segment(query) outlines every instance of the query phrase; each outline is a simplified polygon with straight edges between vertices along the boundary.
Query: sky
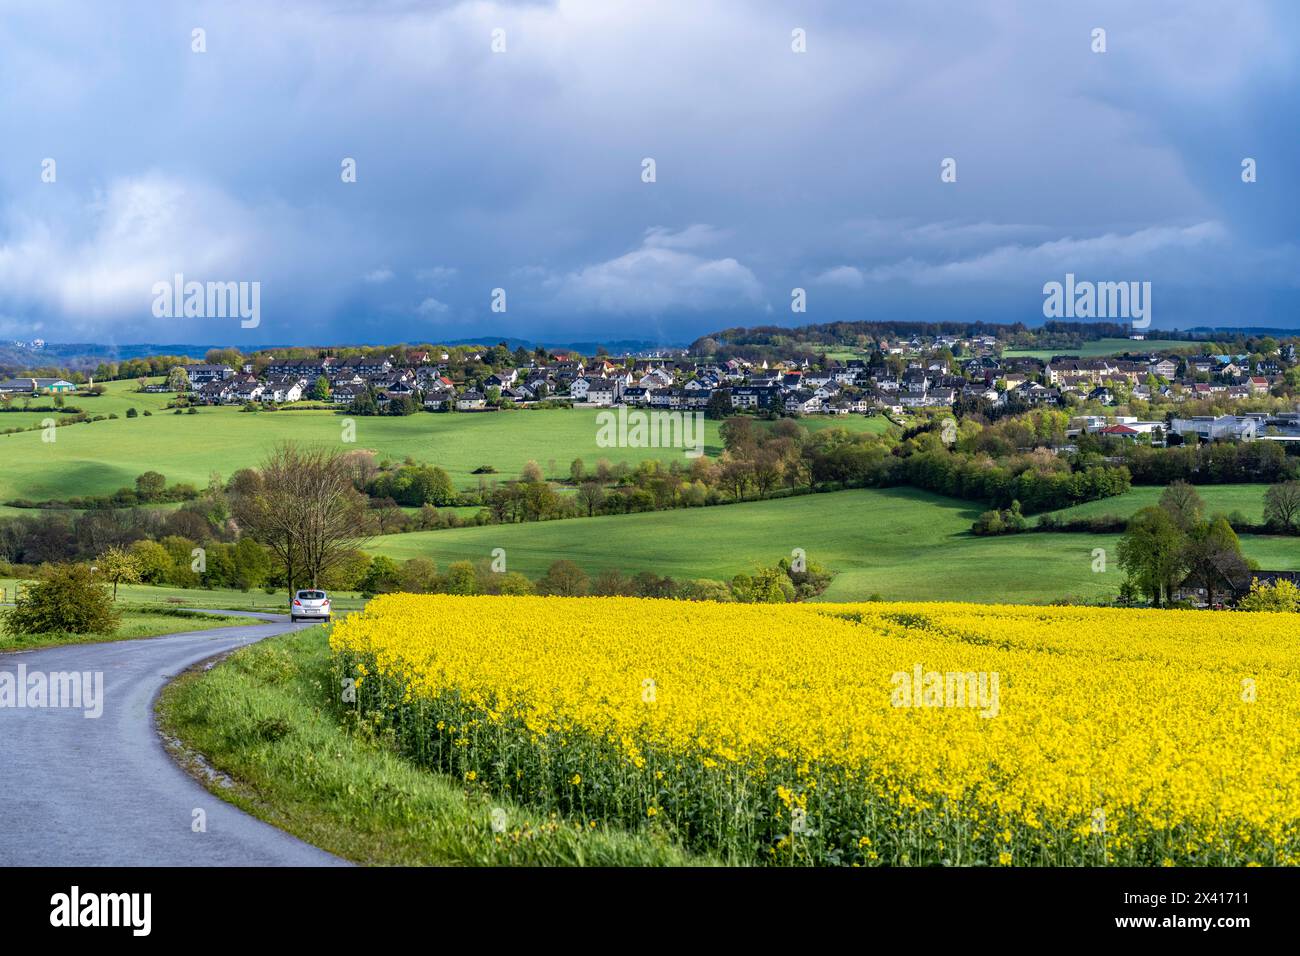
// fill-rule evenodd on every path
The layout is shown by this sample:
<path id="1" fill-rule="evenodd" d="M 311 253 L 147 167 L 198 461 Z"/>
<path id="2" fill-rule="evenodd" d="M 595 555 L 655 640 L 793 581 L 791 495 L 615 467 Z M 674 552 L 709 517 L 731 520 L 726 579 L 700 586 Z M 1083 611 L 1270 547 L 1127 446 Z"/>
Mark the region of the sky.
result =
<path id="1" fill-rule="evenodd" d="M 134 0 L 0 0 L 0 339 L 94 342 L 196 342 L 238 345 L 445 341 L 497 335 L 552 343 L 633 339 L 675 344 L 727 326 L 862 320 L 1041 322 L 1047 282 L 1150 282 L 1150 327 L 1233 326 L 1300 327 L 1300 3 L 1205 0 L 765 2 L 761 0 L 564 0 L 507 3 L 332 0 L 173 2 Z M 204 296 L 194 315 L 167 315 L 177 274 L 187 283 L 242 283 L 253 319 L 214 314 Z M 1243 160 L 1254 160 L 1254 182 L 1243 182 Z"/>

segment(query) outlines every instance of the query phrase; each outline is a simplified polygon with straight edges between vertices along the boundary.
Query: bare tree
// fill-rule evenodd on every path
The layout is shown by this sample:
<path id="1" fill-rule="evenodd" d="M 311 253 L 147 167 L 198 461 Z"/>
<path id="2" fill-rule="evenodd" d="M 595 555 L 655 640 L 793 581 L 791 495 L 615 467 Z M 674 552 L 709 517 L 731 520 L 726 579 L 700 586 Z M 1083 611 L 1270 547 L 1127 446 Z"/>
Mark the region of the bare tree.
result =
<path id="1" fill-rule="evenodd" d="M 604 502 L 606 495 L 603 486 L 594 482 L 585 482 L 580 485 L 577 492 L 577 496 L 582 506 L 586 508 L 588 516 L 593 516 L 595 512 Z"/>
<path id="2" fill-rule="evenodd" d="M 1295 530 L 1300 523 L 1300 481 L 1292 480 L 1270 486 L 1266 491 L 1264 497 L 1264 517 L 1267 524 L 1278 526 L 1288 532 Z"/>
<path id="3" fill-rule="evenodd" d="M 355 467 L 346 454 L 324 446 L 305 447 L 287 441 L 276 446 L 262 462 L 255 476 L 243 475 L 231 507 L 236 520 L 245 533 L 269 547 L 285 566 L 289 590 L 293 590 L 299 580 L 309 581 L 315 588 L 324 574 L 347 559 L 349 554 L 364 545 L 367 539 L 366 502 L 354 487 Z"/>

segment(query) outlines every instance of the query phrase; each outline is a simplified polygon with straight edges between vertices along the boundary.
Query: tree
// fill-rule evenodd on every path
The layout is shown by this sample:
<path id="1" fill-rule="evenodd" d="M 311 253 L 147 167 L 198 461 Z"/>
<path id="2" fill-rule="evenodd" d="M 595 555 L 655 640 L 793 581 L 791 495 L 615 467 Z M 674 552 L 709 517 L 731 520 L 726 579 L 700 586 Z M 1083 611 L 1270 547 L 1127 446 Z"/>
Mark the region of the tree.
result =
<path id="1" fill-rule="evenodd" d="M 110 547 L 97 558 L 96 565 L 98 572 L 113 584 L 112 598 L 115 603 L 119 583 L 138 583 L 141 579 L 141 569 L 139 561 L 134 553 L 117 547 Z"/>
<path id="2" fill-rule="evenodd" d="M 1159 506 L 1166 511 L 1182 531 L 1187 532 L 1201 521 L 1204 510 L 1204 503 L 1194 487 L 1185 481 L 1179 480 L 1173 482 L 1163 491 L 1159 500 Z"/>
<path id="3" fill-rule="evenodd" d="M 239 540 L 233 551 L 233 571 L 236 585 L 244 590 L 260 587 L 268 580 L 271 569 L 271 561 L 265 549 L 249 536 Z"/>
<path id="4" fill-rule="evenodd" d="M 54 632 L 77 634 L 109 634 L 115 630 L 119 621 L 106 586 L 99 583 L 88 566 L 81 564 L 55 564 L 42 567 L 38 580 L 27 585 L 17 597 L 13 608 L 0 614 L 8 631 L 13 634 L 36 634 Z"/>
<path id="5" fill-rule="evenodd" d="M 532 582 L 522 574 L 516 571 L 511 571 L 502 575 L 496 585 L 496 590 L 500 595 L 523 596 L 534 594 L 534 588 Z"/>
<path id="6" fill-rule="evenodd" d="M 574 563 L 563 558 L 552 563 L 545 574 L 537 583 L 537 590 L 540 594 L 563 596 L 583 596 L 589 592 L 589 577 Z"/>
<path id="7" fill-rule="evenodd" d="M 528 483 L 536 483 L 544 480 L 540 466 L 535 460 L 531 460 L 526 463 L 521 473 L 521 481 Z"/>
<path id="8" fill-rule="evenodd" d="M 137 476 L 135 481 L 136 493 L 141 500 L 147 502 L 157 500 L 164 493 L 166 486 L 166 477 L 157 471 L 147 471 Z"/>
<path id="9" fill-rule="evenodd" d="M 1187 536 L 1182 559 L 1190 581 L 1206 591 L 1208 605 L 1214 605 L 1216 590 L 1225 590 L 1231 593 L 1238 593 L 1250 579 L 1250 568 L 1242 554 L 1239 539 L 1224 516 L 1218 514 L 1213 520 L 1196 525 Z"/>
<path id="10" fill-rule="evenodd" d="M 409 559 L 402 564 L 399 572 L 400 588 L 403 592 L 416 593 L 431 593 L 437 590 L 438 582 L 438 575 L 436 563 L 429 558 L 418 557 Z"/>
<path id="11" fill-rule="evenodd" d="M 1168 511 L 1159 507 L 1148 506 L 1138 511 L 1130 521 L 1128 527 L 1117 548 L 1118 563 L 1135 589 L 1158 605 L 1169 599 L 1182 571 L 1185 536 Z"/>
<path id="12" fill-rule="evenodd" d="M 368 594 L 376 594 L 396 592 L 402 588 L 400 569 L 392 559 L 382 555 L 374 558 L 367 572 L 358 586 L 362 592 Z"/>
<path id="13" fill-rule="evenodd" d="M 465 595 L 474 595 L 480 593 L 477 571 L 472 563 L 468 561 L 457 561 L 448 566 L 446 590 L 448 594 Z"/>
<path id="14" fill-rule="evenodd" d="M 1280 528 L 1287 533 L 1294 533 L 1300 529 L 1300 481 L 1292 480 L 1270 486 L 1264 493 L 1264 515 L 1265 523 L 1271 526 Z"/>
<path id="15" fill-rule="evenodd" d="M 169 579 L 172 568 L 172 558 L 164 547 L 156 541 L 142 539 L 132 543 L 130 547 L 131 554 L 135 558 L 142 582 L 152 584 L 163 584 Z"/>
<path id="16" fill-rule="evenodd" d="M 205 355 L 205 360 L 208 364 L 223 365 L 229 365 L 236 369 L 242 368 L 243 362 L 243 356 L 237 349 L 228 347 L 208 350 Z"/>
<path id="17" fill-rule="evenodd" d="M 187 393 L 190 389 L 190 383 L 188 375 L 184 367 L 180 366 L 174 366 L 168 374 L 167 383 L 167 389 L 180 393 Z"/>
<path id="18" fill-rule="evenodd" d="M 325 401 L 329 399 L 330 395 L 329 381 L 324 375 L 320 375 L 315 381 L 309 393 L 309 398 L 316 401 Z"/>
<path id="19" fill-rule="evenodd" d="M 321 576 L 340 563 L 367 541 L 366 502 L 353 485 L 353 467 L 346 454 L 324 446 L 307 447 L 286 441 L 276 446 L 262 462 L 256 481 L 245 481 L 232 501 L 232 513 L 238 525 L 255 540 L 267 545 L 285 567 L 287 584 L 291 592 L 302 579 L 317 587 Z"/>
<path id="20" fill-rule="evenodd" d="M 602 485 L 595 482 L 585 482 L 578 487 L 577 498 L 586 511 L 589 517 L 593 516 L 605 501 L 606 493 Z"/>
<path id="21" fill-rule="evenodd" d="M 368 388 L 365 392 L 358 395 L 348 407 L 348 412 L 354 415 L 369 416 L 378 415 L 378 405 L 372 389 Z"/>
<path id="22" fill-rule="evenodd" d="M 726 450 L 738 455 L 745 455 L 757 442 L 754 423 L 751 418 L 733 417 L 723 422 L 719 429 Z"/>

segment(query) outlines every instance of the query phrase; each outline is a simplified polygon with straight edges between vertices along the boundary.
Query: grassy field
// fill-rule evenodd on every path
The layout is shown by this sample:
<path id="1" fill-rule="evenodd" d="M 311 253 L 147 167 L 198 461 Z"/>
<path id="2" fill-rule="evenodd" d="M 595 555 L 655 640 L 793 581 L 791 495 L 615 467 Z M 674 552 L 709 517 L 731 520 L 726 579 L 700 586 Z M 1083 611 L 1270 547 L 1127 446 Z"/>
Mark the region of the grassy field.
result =
<path id="1" fill-rule="evenodd" d="M 107 642 L 160 636 L 166 634 L 210 629 L 248 623 L 247 619 L 203 614 L 189 614 L 176 610 L 165 610 L 140 606 L 122 607 L 121 621 L 117 630 L 109 635 L 52 633 L 33 635 L 14 635 L 7 632 L 2 618 L 0 618 L 0 652 L 31 649 L 56 645 Z"/>
<path id="2" fill-rule="evenodd" d="M 204 407 L 195 416 L 156 412 L 153 416 L 74 425 L 56 429 L 54 442 L 43 442 L 40 431 L 0 436 L 0 501 L 17 498 L 43 500 L 112 492 L 133 482 L 143 470 L 159 470 L 171 483 L 182 481 L 204 486 L 214 470 L 226 477 L 239 468 L 256 465 L 274 443 L 288 439 L 372 450 L 380 457 L 401 461 L 407 457 L 444 467 L 460 488 L 475 487 L 480 477 L 471 473 L 482 464 L 492 465 L 500 476 L 515 477 L 529 460 L 537 460 L 548 477 L 566 477 L 572 459 L 580 457 L 591 467 L 601 458 L 632 463 L 652 458 L 668 461 L 682 452 L 670 449 L 604 448 L 597 446 L 597 409 L 519 411 L 477 414 L 417 414 L 405 417 L 355 417 L 355 445 L 343 444 L 346 416 L 328 411 L 291 411 L 244 413 L 233 407 Z M 129 392 L 135 383 L 112 383 L 109 395 L 79 404 L 107 409 L 112 404 L 160 407 L 169 396 Z M 837 426 L 853 430 L 879 432 L 889 427 L 885 419 L 860 416 L 802 419 L 809 429 Z M 716 421 L 705 424 L 705 454 L 718 455 L 722 450 Z"/>
<path id="3" fill-rule="evenodd" d="M 1043 603 L 1068 595 L 1090 599 L 1115 596 L 1122 577 L 1114 562 L 1117 536 L 1049 533 L 989 538 L 972 537 L 967 531 L 981 507 L 912 489 L 858 490 L 717 507 L 537 523 L 478 527 L 387 536 L 374 540 L 367 550 L 400 560 L 417 556 L 432 557 L 443 569 L 451 560 L 487 560 L 494 548 L 505 548 L 508 568 L 536 577 L 558 557 L 570 558 L 590 574 L 610 567 L 630 573 L 647 570 L 677 578 L 725 578 L 786 557 L 796 548 L 838 573 L 823 598 L 835 601 L 860 600 L 875 594 L 894 600 L 958 600 L 982 602 Z M 1242 536 L 1244 551 L 1270 569 L 1300 569 L 1300 550 L 1294 538 Z M 1106 573 L 1092 572 L 1093 548 L 1105 548 L 1109 559 Z"/>
<path id="4" fill-rule="evenodd" d="M 216 796 L 317 846 L 355 862 L 368 865 L 613 866 L 681 865 L 698 862 L 659 837 L 627 834 L 583 821 L 564 821 L 487 794 L 479 785 L 420 770 L 395 754 L 389 745 L 361 728 L 348 730 L 322 696 L 323 689 L 332 685 L 324 630 L 312 628 L 245 647 L 208 672 L 191 671 L 165 688 L 157 707 L 161 728 L 187 748 L 178 755 L 183 764 L 201 753 L 207 765 L 226 777 L 224 787 L 208 774 L 196 774 Z"/>
<path id="5" fill-rule="evenodd" d="M 164 406 L 176 396 L 166 393 L 142 393 L 137 391 L 138 386 L 135 381 L 104 382 L 106 391 L 103 395 L 95 396 L 80 394 L 65 396 L 65 406 L 79 408 L 88 416 L 116 414 L 123 418 L 131 407 L 141 414 L 147 410 L 156 415 L 165 413 Z M 41 424 L 45 418 L 61 419 L 68 416 L 58 412 L 19 411 L 0 413 L 0 431 L 12 428 L 23 428 Z M 50 406 L 55 401 L 51 395 L 31 399 L 30 405 Z M 24 400 L 20 397 L 14 397 L 9 403 L 11 408 L 22 409 Z"/>
<path id="6" fill-rule="evenodd" d="M 1208 343 L 1186 340 L 1161 340 L 1137 341 L 1126 338 L 1105 338 L 1084 343 L 1078 348 L 1044 349 L 1029 350 L 1021 349 L 1008 349 L 1003 352 L 1004 358 L 1031 357 L 1046 361 L 1055 355 L 1071 355 L 1083 358 L 1091 358 L 1112 355 L 1132 351 L 1142 351 L 1161 350 L 1186 347 L 1203 347 Z"/>
<path id="7" fill-rule="evenodd" d="M 1258 524 L 1263 522 L 1263 496 L 1268 484 L 1230 484 L 1224 485 L 1196 486 L 1196 490 L 1205 503 L 1207 514 L 1241 512 L 1253 523 Z M 1157 504 L 1165 488 L 1158 486 L 1137 486 L 1122 495 L 1090 502 L 1057 511 L 1053 514 L 1063 519 L 1109 515 L 1130 516 L 1143 507 Z"/>

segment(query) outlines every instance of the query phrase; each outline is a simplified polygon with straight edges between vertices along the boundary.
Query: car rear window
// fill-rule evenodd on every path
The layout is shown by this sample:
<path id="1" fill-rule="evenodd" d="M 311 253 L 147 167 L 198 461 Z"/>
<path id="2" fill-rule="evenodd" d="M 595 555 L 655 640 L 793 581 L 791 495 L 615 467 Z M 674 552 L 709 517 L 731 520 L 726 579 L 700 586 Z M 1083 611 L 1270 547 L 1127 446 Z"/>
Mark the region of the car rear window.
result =
<path id="1" fill-rule="evenodd" d="M 301 591 L 297 593 L 300 599 L 311 600 L 320 600 L 325 598 L 325 593 L 321 591 Z"/>

